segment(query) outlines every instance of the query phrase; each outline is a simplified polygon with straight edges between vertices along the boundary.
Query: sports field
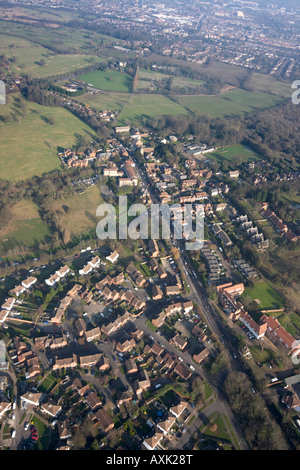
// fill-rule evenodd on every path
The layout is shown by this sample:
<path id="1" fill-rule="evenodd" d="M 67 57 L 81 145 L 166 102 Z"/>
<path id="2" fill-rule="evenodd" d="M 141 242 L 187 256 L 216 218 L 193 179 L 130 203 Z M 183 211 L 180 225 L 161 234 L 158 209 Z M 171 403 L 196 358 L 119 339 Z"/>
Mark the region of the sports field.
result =
<path id="1" fill-rule="evenodd" d="M 0 108 L 0 129 L 1 135 L 6 137 L 1 140 L 0 169 L 1 178 L 5 180 L 14 181 L 24 180 L 35 175 L 39 176 L 54 169 L 60 168 L 60 162 L 57 156 L 58 147 L 72 147 L 76 142 L 79 135 L 94 137 L 92 129 L 65 109 L 41 106 L 32 102 L 27 102 L 17 94 L 11 96 L 8 104 Z M 1 116 L 10 116 L 10 122 L 1 121 Z"/>
<path id="2" fill-rule="evenodd" d="M 252 150 L 242 145 L 239 144 L 230 146 L 218 148 L 215 152 L 212 152 L 206 155 L 210 159 L 216 160 L 221 163 L 223 160 L 227 160 L 228 162 L 232 162 L 233 160 L 238 158 L 242 162 L 246 162 L 253 159 L 260 159 L 259 155 L 255 154 Z"/>

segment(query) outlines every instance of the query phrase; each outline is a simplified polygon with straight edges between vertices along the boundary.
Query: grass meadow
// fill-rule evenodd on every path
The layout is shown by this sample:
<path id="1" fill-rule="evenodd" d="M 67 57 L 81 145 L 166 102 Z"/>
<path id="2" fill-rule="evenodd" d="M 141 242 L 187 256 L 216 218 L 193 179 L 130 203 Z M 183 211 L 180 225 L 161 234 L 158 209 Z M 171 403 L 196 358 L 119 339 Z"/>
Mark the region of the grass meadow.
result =
<path id="1" fill-rule="evenodd" d="M 24 74 L 31 76 L 33 78 L 41 78 L 53 76 L 60 74 L 72 73 L 74 71 L 88 66 L 94 64 L 99 64 L 103 60 L 98 57 L 92 55 L 82 54 L 57 54 L 42 46 L 25 39 L 16 37 L 10 37 L 0 34 L 0 39 L 1 53 L 5 55 L 11 62 L 10 68 L 16 73 L 21 75 Z"/>
<path id="2" fill-rule="evenodd" d="M 62 108 L 45 107 L 32 102 L 27 102 L 17 94 L 11 96 L 8 104 L 0 108 L 0 118 L 10 115 L 10 122 L 0 121 L 0 133 L 5 136 L 1 143 L 0 170 L 1 178 L 10 181 L 21 181 L 36 175 L 40 176 L 44 173 L 60 168 L 60 162 L 57 156 L 57 147 L 71 147 L 76 145 L 77 138 L 82 135 L 94 137 L 92 129 L 66 110 Z"/>
<path id="3" fill-rule="evenodd" d="M 0 252 L 2 255 L 10 252 L 10 253 L 15 255 L 24 254 L 30 252 L 33 248 L 51 237 L 51 233 L 48 227 L 40 217 L 37 206 L 31 201 L 26 200 L 22 200 L 10 208 L 10 213 L 11 217 L 9 223 L 0 232 Z"/>
<path id="4" fill-rule="evenodd" d="M 234 89 L 216 96 L 200 95 L 180 95 L 175 97 L 176 101 L 193 113 L 221 118 L 237 116 L 246 113 L 254 112 L 256 110 L 261 110 L 276 106 L 283 102 L 283 98 L 263 92 L 250 92 L 239 89 Z"/>
<path id="5" fill-rule="evenodd" d="M 166 96 L 153 94 L 132 94 L 120 113 L 118 117 L 118 124 L 137 123 L 142 120 L 151 117 L 156 117 L 160 115 L 174 115 L 176 116 L 186 114 L 189 112 L 182 106 Z"/>
<path id="6" fill-rule="evenodd" d="M 96 209 L 103 201 L 99 188 L 96 186 L 91 186 L 86 189 L 85 192 L 81 193 L 72 194 L 68 197 L 59 199 L 53 199 L 50 205 L 53 210 L 57 212 L 60 223 L 68 230 L 71 236 L 78 236 L 81 234 L 87 233 L 92 230 L 96 230 L 97 221 L 96 214 Z"/>
<path id="7" fill-rule="evenodd" d="M 123 92 L 130 92 L 132 84 L 132 78 L 128 74 L 121 72 L 108 70 L 104 71 L 97 70 L 97 71 L 90 72 L 82 75 L 78 75 L 77 79 L 92 85 L 96 88 L 101 89 L 106 91 Z"/>

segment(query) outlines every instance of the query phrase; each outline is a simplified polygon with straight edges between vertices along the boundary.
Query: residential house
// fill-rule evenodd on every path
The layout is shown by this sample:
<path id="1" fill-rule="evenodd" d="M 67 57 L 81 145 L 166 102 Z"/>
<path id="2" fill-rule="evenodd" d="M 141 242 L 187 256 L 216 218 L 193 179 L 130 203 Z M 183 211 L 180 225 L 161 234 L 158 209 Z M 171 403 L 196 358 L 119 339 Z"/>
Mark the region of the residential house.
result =
<path id="1" fill-rule="evenodd" d="M 135 360 L 131 358 L 129 358 L 125 363 L 126 370 L 129 375 L 134 374 L 138 372 L 138 368 Z"/>
<path id="2" fill-rule="evenodd" d="M 173 344 L 181 350 L 183 351 L 187 345 L 188 343 L 188 341 L 184 338 L 178 334 L 174 336 L 171 341 Z"/>
<path id="3" fill-rule="evenodd" d="M 63 440 L 68 439 L 72 436 L 71 429 L 71 425 L 69 420 L 68 418 L 64 420 L 58 420 L 57 422 L 59 438 Z"/>
<path id="4" fill-rule="evenodd" d="M 145 439 L 142 443 L 142 448 L 143 448 L 147 450 L 154 450 L 158 449 L 159 444 L 164 437 L 164 434 L 159 432 L 156 432 L 152 437 Z"/>
<path id="5" fill-rule="evenodd" d="M 100 372 L 104 372 L 110 369 L 111 367 L 108 358 L 102 354 L 99 360 L 98 364 L 99 370 Z"/>
<path id="6" fill-rule="evenodd" d="M 163 298 L 163 292 L 159 286 L 155 284 L 152 288 L 152 296 L 153 300 L 159 300 Z"/>
<path id="7" fill-rule="evenodd" d="M 174 415 L 177 419 L 181 416 L 185 409 L 187 408 L 188 404 L 186 401 L 182 400 L 181 400 L 179 404 L 174 406 L 169 409 L 169 412 Z"/>
<path id="8" fill-rule="evenodd" d="M 150 253 L 153 258 L 157 258 L 159 255 L 159 250 L 158 245 L 155 239 L 150 239 L 149 242 L 149 249 Z"/>
<path id="9" fill-rule="evenodd" d="M 101 332 L 100 327 L 96 327 L 90 330 L 86 331 L 85 332 L 85 337 L 87 342 L 91 342 L 91 341 L 99 339 L 101 335 Z"/>
<path id="10" fill-rule="evenodd" d="M 97 422 L 105 433 L 107 433 L 112 429 L 114 428 L 114 423 L 112 419 L 108 413 L 102 408 L 103 409 L 98 409 L 94 414 L 92 419 Z"/>
<path id="11" fill-rule="evenodd" d="M 62 409 L 62 407 L 61 406 L 56 404 L 51 400 L 46 400 L 48 401 L 43 402 L 40 406 L 41 411 L 46 414 L 53 418 L 55 418 L 61 413 Z"/>
<path id="12" fill-rule="evenodd" d="M 174 372 L 178 375 L 184 380 L 188 380 L 191 376 L 192 375 L 191 371 L 186 368 L 183 364 L 179 363 L 175 366 L 173 373 Z"/>
<path id="13" fill-rule="evenodd" d="M 34 285 L 37 281 L 37 278 L 33 276 L 30 276 L 30 277 L 26 279 L 21 282 L 21 285 L 27 289 L 28 289 Z"/>
<path id="14" fill-rule="evenodd" d="M 40 392 L 36 392 L 36 393 L 28 391 L 22 395 L 21 396 L 21 405 L 24 401 L 27 404 L 35 406 L 39 406 L 42 400 L 42 393 Z"/>
<path id="15" fill-rule="evenodd" d="M 140 379 L 136 381 L 135 380 L 134 386 L 136 394 L 139 395 L 144 391 L 149 389 L 151 385 L 151 384 L 148 373 L 145 369 L 141 369 L 140 374 Z"/>
<path id="16" fill-rule="evenodd" d="M 166 295 L 178 295 L 180 294 L 181 288 L 177 285 L 173 286 L 167 286 L 165 287 L 165 291 Z"/>
<path id="17" fill-rule="evenodd" d="M 175 423 L 176 423 L 176 419 L 175 416 L 169 416 L 164 420 L 162 421 L 157 423 L 157 428 L 162 431 L 164 435 L 168 434 L 170 430 Z"/>
<path id="18" fill-rule="evenodd" d="M 76 319 L 74 324 L 77 331 L 77 333 L 79 337 L 83 337 L 84 336 L 86 332 L 86 328 L 87 328 L 85 320 L 82 318 L 80 317 Z"/>
<path id="19" fill-rule="evenodd" d="M 102 405 L 102 401 L 95 392 L 92 391 L 86 395 L 85 396 L 85 400 L 88 405 L 92 411 L 94 411 L 98 409 Z"/>
<path id="20" fill-rule="evenodd" d="M 59 357 L 55 356 L 55 362 L 53 366 L 53 370 L 61 369 L 76 368 L 77 366 L 77 357 L 74 353 L 71 357 L 61 358 L 57 358 Z"/>
<path id="21" fill-rule="evenodd" d="M 117 260 L 119 256 L 119 254 L 116 250 L 114 251 L 113 251 L 110 255 L 106 257 L 106 259 L 114 264 Z"/>
<path id="22" fill-rule="evenodd" d="M 209 356 L 210 352 L 208 348 L 205 348 L 204 350 L 197 354 L 194 354 L 193 357 L 194 361 L 198 363 L 199 364 L 205 359 Z"/>
<path id="23" fill-rule="evenodd" d="M 15 303 L 15 298 L 11 297 L 7 299 L 6 300 L 2 305 L 1 308 L 3 310 L 11 311 Z"/>
<path id="24" fill-rule="evenodd" d="M 79 361 L 80 367 L 87 368 L 94 366 L 99 362 L 102 356 L 102 353 L 96 353 L 98 354 L 94 354 L 83 356 L 79 356 Z"/>

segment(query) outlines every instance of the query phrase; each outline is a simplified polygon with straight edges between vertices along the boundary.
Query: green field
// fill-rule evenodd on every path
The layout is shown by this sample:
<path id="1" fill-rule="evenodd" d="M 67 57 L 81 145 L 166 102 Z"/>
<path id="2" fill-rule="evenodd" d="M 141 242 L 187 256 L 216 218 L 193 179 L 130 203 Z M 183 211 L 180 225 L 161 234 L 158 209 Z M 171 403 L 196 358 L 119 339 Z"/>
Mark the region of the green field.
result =
<path id="1" fill-rule="evenodd" d="M 165 96 L 161 95 L 136 95 L 131 95 L 127 103 L 122 110 L 118 117 L 118 124 L 137 123 L 144 119 L 151 117 L 156 117 L 162 115 L 173 115 L 177 116 L 189 113 L 184 107 Z"/>
<path id="2" fill-rule="evenodd" d="M 16 73 L 21 75 L 26 74 L 34 78 L 41 78 L 61 74 L 70 73 L 75 70 L 89 66 L 93 64 L 96 66 L 103 60 L 97 57 L 91 55 L 75 54 L 56 54 L 42 46 L 21 38 L 15 37 L 8 37 L 1 34 L 0 37 L 1 53 L 5 55 L 11 62 L 10 68 Z"/>
<path id="3" fill-rule="evenodd" d="M 98 71 L 100 70 L 88 73 L 78 76 L 77 79 L 92 85 L 96 88 L 108 91 L 123 92 L 130 92 L 131 88 L 132 78 L 128 74 L 116 71 L 106 70 L 108 71 Z"/>
<path id="4" fill-rule="evenodd" d="M 284 302 L 280 294 L 274 289 L 266 282 L 262 280 L 255 283 L 253 287 L 249 288 L 245 288 L 242 298 L 247 295 L 253 299 L 259 301 L 258 307 L 262 309 L 273 309 L 280 308 L 284 306 Z"/>
<path id="5" fill-rule="evenodd" d="M 106 45 L 116 41 L 115 38 L 106 36 L 95 32 L 77 28 L 70 28 L 64 24 L 62 27 L 47 27 L 41 24 L 31 24 L 9 21 L 4 21 L 0 18 L 0 34 L 4 34 L 7 38 L 8 44 L 13 43 L 13 38 L 17 37 L 25 39 L 37 44 L 41 45 L 50 50 L 58 50 L 63 51 L 69 48 L 73 48 L 72 53 L 88 54 L 92 52 L 97 48 L 97 56 L 99 50 Z M 10 42 L 10 36 L 12 39 Z"/>
<path id="6" fill-rule="evenodd" d="M 50 239 L 51 235 L 49 228 L 42 220 L 39 215 L 37 206 L 32 201 L 22 200 L 13 206 L 10 210 L 11 217 L 9 223 L 0 232 L 0 254 L 6 254 L 8 253 L 17 255 L 30 252 L 32 248 L 37 246 L 47 239 Z"/>
<path id="7" fill-rule="evenodd" d="M 85 192 L 80 194 L 79 193 L 73 194 L 66 198 L 57 199 L 53 199 L 50 205 L 53 210 L 56 211 L 61 226 L 62 226 L 69 231 L 71 237 L 86 233 L 92 230 L 96 230 L 98 220 L 96 217 L 96 209 L 103 201 L 99 188 L 96 186 L 88 187 Z"/>
<path id="8" fill-rule="evenodd" d="M 286 83 L 278 81 L 274 77 L 265 75 L 258 73 L 253 72 L 247 81 L 247 87 L 254 91 L 259 91 L 279 96 L 279 97 L 288 98 L 291 96 L 290 83 Z"/>
<path id="9" fill-rule="evenodd" d="M 0 121 L 0 131 L 2 136 L 5 136 L 1 143 L 0 170 L 1 178 L 10 181 L 17 181 L 26 179 L 35 175 L 39 176 L 54 169 L 60 168 L 60 162 L 57 156 L 58 147 L 71 147 L 76 144 L 79 135 L 94 137 L 92 129 L 66 110 L 62 108 L 45 107 L 31 102 L 27 102 L 17 94 L 9 97 L 9 102 L 6 106 L 2 106 L 0 110 L 0 117 L 11 116 L 10 122 L 6 122 Z"/>
<path id="10" fill-rule="evenodd" d="M 105 110 L 109 109 L 114 112 L 119 112 L 125 105 L 130 97 L 130 93 L 106 92 L 102 92 L 104 93 L 96 94 L 86 93 L 74 98 L 78 102 L 89 105 L 92 108 L 98 111 Z"/>
<path id="11" fill-rule="evenodd" d="M 235 145 L 222 148 L 219 148 L 215 151 L 208 154 L 208 158 L 211 159 L 216 160 L 221 163 L 224 160 L 226 160 L 231 163 L 234 159 L 238 159 L 242 162 L 246 162 L 253 159 L 260 159 L 260 157 L 251 150 L 240 144 Z"/>
<path id="12" fill-rule="evenodd" d="M 201 87 L 204 82 L 201 80 L 195 80 L 182 77 L 178 77 L 158 72 L 153 70 L 139 69 L 139 79 L 137 89 L 140 90 L 147 90 L 153 92 L 158 91 L 160 86 L 167 82 L 170 78 L 171 80 L 170 90 L 181 88 L 191 88 L 193 89 L 198 88 L 200 93 Z"/>
<path id="13" fill-rule="evenodd" d="M 231 117 L 259 110 L 270 108 L 280 104 L 284 100 L 280 97 L 262 92 L 249 92 L 239 89 L 235 89 L 217 96 L 193 95 L 180 95 L 176 97 L 176 100 L 192 112 L 201 115 L 207 115 L 213 117 Z"/>

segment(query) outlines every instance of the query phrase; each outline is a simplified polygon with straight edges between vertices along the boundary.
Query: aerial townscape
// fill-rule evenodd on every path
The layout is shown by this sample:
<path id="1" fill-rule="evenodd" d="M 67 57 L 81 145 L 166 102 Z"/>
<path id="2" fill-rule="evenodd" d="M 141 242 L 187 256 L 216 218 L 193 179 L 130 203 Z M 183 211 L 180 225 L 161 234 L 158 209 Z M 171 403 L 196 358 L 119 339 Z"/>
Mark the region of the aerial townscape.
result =
<path id="1" fill-rule="evenodd" d="M 196 453 L 202 450 L 300 450 L 300 131 L 300 65 L 300 7 L 297 0 L 164 1 L 152 0 L 0 0 L 0 97 L 0 450 L 94 450 L 147 455 L 147 451 Z M 194 231 L 199 210 L 204 222 L 201 244 Z M 109 209 L 113 212 L 115 225 L 108 220 L 109 231 L 101 232 Z M 178 222 L 183 229 L 181 238 L 175 235 Z M 124 200 L 129 213 L 124 227 Z M 188 210 L 194 221 L 188 224 Z M 163 211 L 154 219 L 156 208 Z"/>

